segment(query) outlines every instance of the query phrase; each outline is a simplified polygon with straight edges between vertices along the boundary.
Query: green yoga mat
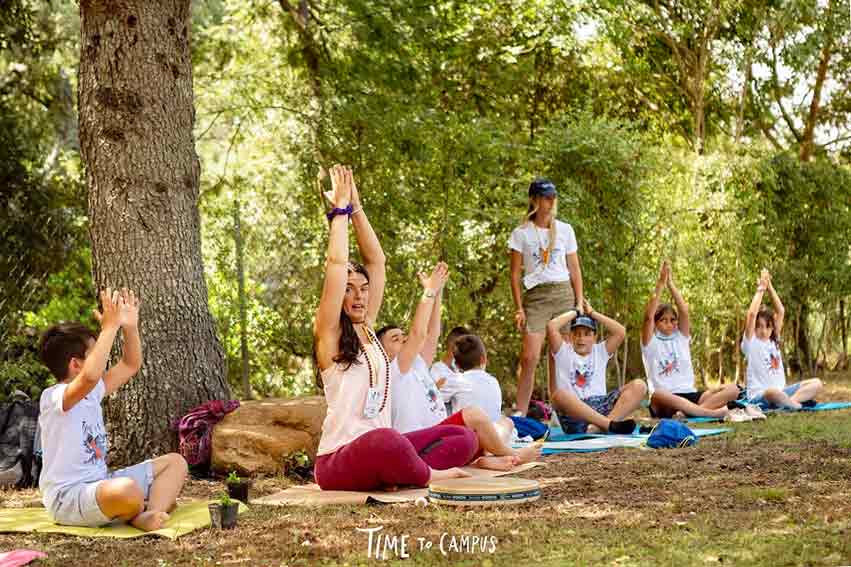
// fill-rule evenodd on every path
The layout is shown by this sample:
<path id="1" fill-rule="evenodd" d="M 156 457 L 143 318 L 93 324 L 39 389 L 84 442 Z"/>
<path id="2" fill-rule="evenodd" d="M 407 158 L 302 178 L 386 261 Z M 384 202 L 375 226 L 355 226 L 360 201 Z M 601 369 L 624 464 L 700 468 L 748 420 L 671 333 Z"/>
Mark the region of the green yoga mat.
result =
<path id="1" fill-rule="evenodd" d="M 57 533 L 88 537 L 131 538 L 148 535 L 157 535 L 171 539 L 175 539 L 192 531 L 211 525 L 207 501 L 197 501 L 178 506 L 171 514 L 164 528 L 146 533 L 128 524 L 120 523 L 96 528 L 56 525 L 48 516 L 46 508 L 0 508 L 0 533 L 17 532 Z M 239 514 L 249 509 L 245 504 L 239 503 Z"/>

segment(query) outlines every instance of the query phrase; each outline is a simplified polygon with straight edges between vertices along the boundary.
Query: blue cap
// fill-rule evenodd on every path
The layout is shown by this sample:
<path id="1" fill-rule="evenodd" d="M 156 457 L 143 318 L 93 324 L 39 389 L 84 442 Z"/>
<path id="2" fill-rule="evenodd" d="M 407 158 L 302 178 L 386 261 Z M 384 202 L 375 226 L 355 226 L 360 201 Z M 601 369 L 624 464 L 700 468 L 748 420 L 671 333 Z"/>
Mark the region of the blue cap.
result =
<path id="1" fill-rule="evenodd" d="M 557 197 L 557 192 L 554 183 L 548 179 L 544 178 L 537 178 L 529 185 L 529 196 L 532 197 L 538 196 L 549 197 Z"/>
<path id="2" fill-rule="evenodd" d="M 588 316 L 580 315 L 573 321 L 571 325 L 571 329 L 583 326 L 589 328 L 596 333 L 597 328 L 597 324 L 595 320 Z"/>

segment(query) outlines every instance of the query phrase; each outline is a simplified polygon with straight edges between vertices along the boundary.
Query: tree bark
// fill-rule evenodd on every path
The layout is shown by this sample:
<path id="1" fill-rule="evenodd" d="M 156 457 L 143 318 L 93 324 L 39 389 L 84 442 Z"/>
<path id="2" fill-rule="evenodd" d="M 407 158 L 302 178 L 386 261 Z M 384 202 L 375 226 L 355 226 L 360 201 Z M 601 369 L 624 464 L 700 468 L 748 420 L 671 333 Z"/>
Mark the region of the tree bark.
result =
<path id="1" fill-rule="evenodd" d="M 110 462 L 125 463 L 174 449 L 176 438 L 169 425 L 190 408 L 212 399 L 228 398 L 224 355 L 210 313 L 202 263 L 198 204 L 200 167 L 193 140 L 194 111 L 189 35 L 191 24 L 190 0 L 164 0 L 156 2 L 141 0 L 80 0 L 81 36 L 79 91 L 81 153 L 86 167 L 94 282 L 97 287 L 130 287 L 142 296 L 140 324 L 145 360 L 141 372 L 106 403 L 106 417 L 113 448 Z"/>
<path id="2" fill-rule="evenodd" d="M 815 146 L 814 141 L 815 133 L 815 129 L 818 122 L 822 90 L 827 76 L 829 64 L 832 52 L 832 46 L 829 40 L 828 43 L 822 49 L 810 107 L 807 118 L 799 155 L 801 161 L 806 162 L 810 160 L 814 152 Z"/>

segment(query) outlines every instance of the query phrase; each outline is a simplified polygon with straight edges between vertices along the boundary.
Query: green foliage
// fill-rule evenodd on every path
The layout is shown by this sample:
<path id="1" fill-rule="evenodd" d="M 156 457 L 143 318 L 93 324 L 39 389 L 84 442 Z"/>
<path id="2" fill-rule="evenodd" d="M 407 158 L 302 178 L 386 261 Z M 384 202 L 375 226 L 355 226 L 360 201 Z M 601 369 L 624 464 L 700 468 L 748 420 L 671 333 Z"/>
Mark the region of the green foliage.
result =
<path id="1" fill-rule="evenodd" d="M 232 471 L 227 475 L 225 483 L 230 484 L 239 484 L 243 479 L 239 477 L 236 471 Z"/>
<path id="2" fill-rule="evenodd" d="M 38 337 L 36 333 L 30 330 L 29 332 L 11 336 L 0 353 L 0 402 L 4 402 L 10 399 L 14 393 L 19 392 L 27 396 L 32 400 L 39 400 L 43 390 L 55 382 L 52 376 L 46 368 L 40 361 L 37 353 Z"/>

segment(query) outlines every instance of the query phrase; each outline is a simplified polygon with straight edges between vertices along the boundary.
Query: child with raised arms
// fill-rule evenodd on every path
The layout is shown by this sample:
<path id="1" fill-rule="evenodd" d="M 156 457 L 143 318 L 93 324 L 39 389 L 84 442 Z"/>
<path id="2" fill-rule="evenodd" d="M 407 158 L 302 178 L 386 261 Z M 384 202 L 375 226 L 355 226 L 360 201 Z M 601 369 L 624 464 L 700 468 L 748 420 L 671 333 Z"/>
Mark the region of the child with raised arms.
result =
<path id="1" fill-rule="evenodd" d="M 434 379 L 430 375 L 428 365 L 434 357 L 440 332 L 440 316 L 443 284 L 437 291 L 427 324 L 424 317 L 415 317 L 407 336 L 398 325 L 387 325 L 378 331 L 377 335 L 391 362 L 391 378 L 393 397 L 392 419 L 393 429 L 410 436 L 418 436 L 435 426 L 446 425 L 462 426 L 474 432 L 478 439 L 480 449 L 470 463 L 477 467 L 501 470 L 509 470 L 519 464 L 532 461 L 541 453 L 538 445 L 514 451 L 502 437 L 497 427 L 483 410 L 474 406 L 468 406 L 451 415 L 447 415 L 443 400 Z M 457 392 L 457 377 L 445 382 L 449 392 Z M 447 273 L 445 264 L 440 263 L 437 269 L 442 273 Z M 507 424 L 501 423 L 500 427 L 504 430 Z"/>
<path id="2" fill-rule="evenodd" d="M 747 362 L 747 396 L 750 403 L 758 405 L 762 409 L 782 408 L 796 410 L 801 409 L 803 404 L 812 404 L 814 399 L 823 390 L 823 382 L 818 379 L 809 379 L 786 386 L 785 371 L 779 344 L 783 324 L 785 309 L 772 283 L 769 272 L 763 269 L 757 283 L 757 288 L 746 317 L 746 325 L 741 347 Z M 762 307 L 763 297 L 768 290 L 774 307 L 773 311 Z"/>
<path id="3" fill-rule="evenodd" d="M 691 334 L 688 306 L 675 284 L 669 263 L 665 261 L 661 266 L 655 289 L 646 306 L 641 331 L 641 352 L 651 394 L 650 411 L 653 417 L 668 418 L 680 413 L 689 416 L 726 417 L 729 411 L 728 404 L 738 398 L 740 392 L 738 386 L 730 384 L 699 392 L 695 387 L 695 377 L 690 350 Z M 667 304 L 659 304 L 660 293 L 667 287 L 677 308 Z"/>
<path id="4" fill-rule="evenodd" d="M 624 419 L 638 408 L 646 393 L 646 384 L 641 380 L 634 380 L 611 392 L 607 392 L 606 373 L 608 362 L 621 345 L 625 337 L 625 328 L 618 322 L 592 309 L 587 300 L 584 304 L 584 315 L 580 316 L 576 310 L 571 310 L 551 320 L 547 326 L 547 335 L 555 366 L 555 385 L 550 386 L 553 402 L 563 430 L 567 433 L 603 433 L 632 434 L 636 425 L 634 420 Z M 602 324 L 608 332 L 607 340 L 597 342 L 597 324 Z M 562 329 L 568 325 L 570 330 L 562 335 Z"/>
<path id="5" fill-rule="evenodd" d="M 118 520 L 128 521 L 134 526 L 145 531 L 158 530 L 169 517 L 168 512 L 174 505 L 186 478 L 187 465 L 181 454 L 171 453 L 129 467 L 109 472 L 107 468 L 108 443 L 101 405 L 102 399 L 126 384 L 140 369 L 142 362 L 142 348 L 138 328 L 139 302 L 134 292 L 125 289 L 120 292 L 108 288 L 100 293 L 102 308 L 94 313 L 102 328 L 97 336 L 81 323 L 64 323 L 52 326 L 44 332 L 40 345 L 41 358 L 59 382 L 41 393 L 39 421 L 44 462 L 38 485 L 48 514 L 57 524 L 96 527 Z M 122 360 L 107 370 L 110 351 L 120 328 L 124 333 Z"/>

